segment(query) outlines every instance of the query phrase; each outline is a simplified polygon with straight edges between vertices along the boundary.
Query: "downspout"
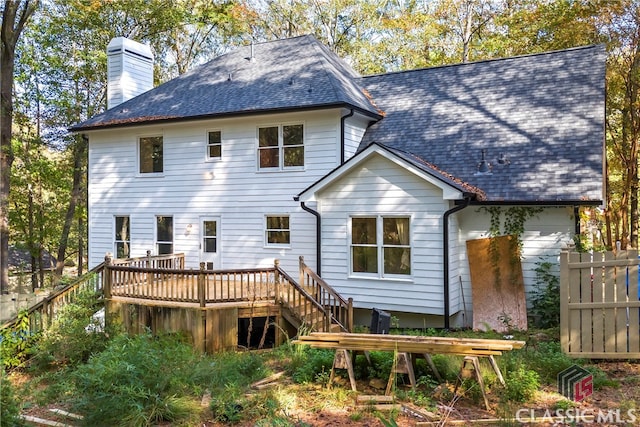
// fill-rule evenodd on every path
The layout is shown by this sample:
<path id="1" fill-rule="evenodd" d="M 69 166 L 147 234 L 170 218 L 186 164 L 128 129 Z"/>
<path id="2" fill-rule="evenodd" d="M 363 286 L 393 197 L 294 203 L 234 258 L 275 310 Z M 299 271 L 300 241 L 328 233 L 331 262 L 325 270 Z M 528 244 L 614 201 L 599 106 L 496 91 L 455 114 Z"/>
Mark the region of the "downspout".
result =
<path id="1" fill-rule="evenodd" d="M 464 204 L 455 206 L 444 213 L 443 218 L 443 275 L 444 273 L 443 282 L 444 304 L 444 329 L 450 329 L 450 303 L 449 298 L 450 294 L 449 271 L 449 242 L 448 244 L 449 233 L 448 229 L 449 223 L 449 216 L 454 213 L 459 211 L 469 206 L 471 199 L 470 195 L 465 195 Z"/>
<path id="2" fill-rule="evenodd" d="M 352 109 L 349 111 L 351 112 L 346 115 L 341 117 L 340 138 L 340 164 L 343 164 L 345 161 L 345 135 L 344 137 L 345 129 L 345 120 L 350 117 L 354 116 L 354 110 Z"/>
<path id="3" fill-rule="evenodd" d="M 300 202 L 300 205 L 303 210 L 310 213 L 316 217 L 316 272 L 318 276 L 321 276 L 321 219 L 320 214 L 316 211 L 306 206 L 305 202 Z M 295 196 L 293 201 L 299 201 L 299 197 Z"/>

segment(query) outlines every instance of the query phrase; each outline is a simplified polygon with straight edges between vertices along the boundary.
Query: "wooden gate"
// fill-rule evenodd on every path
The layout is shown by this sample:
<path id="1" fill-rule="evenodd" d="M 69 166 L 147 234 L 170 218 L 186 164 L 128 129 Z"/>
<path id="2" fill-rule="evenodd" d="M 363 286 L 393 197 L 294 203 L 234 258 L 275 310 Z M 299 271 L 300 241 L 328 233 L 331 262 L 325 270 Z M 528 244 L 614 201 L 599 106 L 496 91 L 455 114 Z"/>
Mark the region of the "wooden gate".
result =
<path id="1" fill-rule="evenodd" d="M 560 331 L 561 345 L 564 352 L 573 357 L 608 359 L 617 359 L 640 358 L 640 308 L 638 260 L 638 250 L 598 253 L 581 253 L 565 251 L 561 253 L 560 296 Z"/>

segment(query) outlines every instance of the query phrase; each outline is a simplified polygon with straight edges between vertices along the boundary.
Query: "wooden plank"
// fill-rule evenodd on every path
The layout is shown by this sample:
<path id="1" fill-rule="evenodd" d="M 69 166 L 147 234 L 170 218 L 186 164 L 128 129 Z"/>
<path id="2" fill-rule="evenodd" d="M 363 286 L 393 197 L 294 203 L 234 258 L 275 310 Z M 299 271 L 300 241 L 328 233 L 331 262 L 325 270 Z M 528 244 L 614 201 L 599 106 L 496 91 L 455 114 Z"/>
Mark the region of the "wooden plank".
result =
<path id="1" fill-rule="evenodd" d="M 570 310 L 569 313 L 568 331 L 569 339 L 568 348 L 570 352 L 580 351 L 581 333 L 581 315 L 580 310 Z M 580 294 L 581 274 L 583 274 L 582 270 L 569 270 L 569 280 L 568 284 L 569 290 L 569 298 L 568 302 L 574 303 L 575 302 L 581 302 Z M 581 261 L 581 253 L 569 253 L 569 264 Z"/>
<path id="2" fill-rule="evenodd" d="M 483 330 L 488 329 L 504 332 L 513 327 L 522 330 L 527 330 L 527 315 L 524 282 L 520 260 L 517 252 L 515 236 L 501 236 L 496 238 L 470 240 L 466 242 L 471 280 L 473 305 L 473 328 Z"/>
<path id="3" fill-rule="evenodd" d="M 640 308 L 639 279 L 638 264 L 634 264 L 628 267 L 628 296 L 629 306 L 628 313 L 629 335 L 629 352 L 640 352 L 640 310 L 634 306 L 637 304 Z M 638 250 L 631 250 L 627 252 L 629 258 L 638 261 Z"/>
<path id="4" fill-rule="evenodd" d="M 349 345 L 321 342 L 312 342 L 308 341 L 302 342 L 294 340 L 293 344 L 299 344 L 308 345 L 315 348 L 322 348 L 331 349 L 344 348 L 353 351 L 401 351 L 409 353 L 421 354 L 425 353 L 438 354 L 467 355 L 489 356 L 490 355 L 498 356 L 502 354 L 502 351 L 492 350 L 475 349 L 458 346 L 453 348 L 435 345 L 404 346 L 397 349 L 391 346 L 384 347 L 365 345 Z"/>
<path id="5" fill-rule="evenodd" d="M 610 259 L 605 259 L 605 261 L 597 262 L 587 261 L 575 262 L 570 264 L 569 269 L 578 269 L 602 267 L 624 267 L 633 265 L 638 263 L 634 259 L 620 258 L 617 259 L 614 257 Z"/>
<path id="6" fill-rule="evenodd" d="M 571 353 L 567 353 L 568 356 L 575 358 L 603 359 L 614 359 L 619 360 L 636 359 L 640 359 L 640 352 L 622 352 L 618 353 L 610 352 L 592 352 L 588 353 L 576 352 Z"/>
<path id="7" fill-rule="evenodd" d="M 358 404 L 375 403 L 394 403 L 394 396 L 380 395 L 359 395 L 355 397 Z"/>
<path id="8" fill-rule="evenodd" d="M 628 310 L 625 308 L 616 308 L 616 353 L 625 353 L 629 351 L 628 346 L 628 321 L 627 316 Z M 627 302 L 627 269 L 624 267 L 616 267 L 616 302 Z M 617 259 L 625 259 L 627 255 L 626 251 L 620 251 L 617 255 Z"/>
<path id="9" fill-rule="evenodd" d="M 322 339 L 339 341 L 341 337 L 356 337 L 365 339 L 369 338 L 375 341 L 385 340 L 398 341 L 396 340 L 413 341 L 429 341 L 440 342 L 463 343 L 479 343 L 484 345 L 488 345 L 493 343 L 498 344 L 510 344 L 515 348 L 522 348 L 526 343 L 525 341 L 517 340 L 491 339 L 477 338 L 455 337 L 422 336 L 418 335 L 373 334 L 339 332 L 335 333 L 321 332 L 311 332 L 309 335 L 301 336 L 300 339 Z"/>
<path id="10" fill-rule="evenodd" d="M 605 337 L 605 353 L 615 353 L 616 349 L 616 336 L 615 309 L 611 308 L 604 309 Z M 615 279 L 616 269 L 614 266 L 607 266 L 604 273 L 605 283 L 604 298 L 605 302 L 616 302 L 616 297 L 615 289 L 616 283 L 616 277 Z M 605 260 L 611 260 L 615 258 L 614 252 L 605 252 Z"/>
<path id="11" fill-rule="evenodd" d="M 586 308 L 581 304 L 593 302 L 593 292 L 591 283 L 593 275 L 593 269 L 590 268 L 580 269 L 580 300 L 581 306 L 580 313 L 581 317 L 580 338 L 580 343 L 581 351 L 586 352 L 591 352 L 593 349 L 593 322 L 592 309 Z M 590 255 L 588 254 L 582 254 L 583 258 Z"/>
<path id="12" fill-rule="evenodd" d="M 570 336 L 569 332 L 570 328 L 569 321 L 569 311 L 568 306 L 569 302 L 569 285 L 570 281 L 569 266 L 569 251 L 562 251 L 560 254 L 560 342 L 562 351 L 566 353 L 570 352 Z"/>
<path id="13" fill-rule="evenodd" d="M 604 332 L 604 307 L 593 307 L 593 312 L 592 316 L 593 324 L 592 331 L 593 337 L 592 341 L 593 345 L 591 350 L 595 352 L 604 352 L 604 346 L 605 337 Z M 604 291 L 603 287 L 604 283 L 603 278 L 603 268 L 599 267 L 593 267 L 593 282 L 592 299 L 594 304 L 603 303 L 604 299 Z M 596 252 L 593 255 L 594 264 L 601 263 L 605 255 Z"/>

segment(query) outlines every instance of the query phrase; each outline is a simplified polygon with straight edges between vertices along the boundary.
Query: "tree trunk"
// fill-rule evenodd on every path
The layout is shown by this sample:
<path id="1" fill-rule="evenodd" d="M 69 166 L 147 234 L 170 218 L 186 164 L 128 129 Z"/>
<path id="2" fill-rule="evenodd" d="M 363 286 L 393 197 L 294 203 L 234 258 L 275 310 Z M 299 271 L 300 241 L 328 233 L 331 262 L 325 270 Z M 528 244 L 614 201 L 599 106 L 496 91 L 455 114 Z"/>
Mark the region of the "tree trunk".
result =
<path id="1" fill-rule="evenodd" d="M 73 149 L 73 185 L 69 205 L 66 214 L 57 254 L 56 276 L 60 277 L 62 275 L 64 266 L 70 231 L 74 221 L 75 211 L 82 194 L 82 181 L 84 173 L 83 163 L 86 152 L 86 144 L 81 136 L 76 136 L 76 140 Z"/>
<path id="2" fill-rule="evenodd" d="M 84 232 L 84 222 L 82 217 L 78 217 L 78 248 L 77 273 L 78 277 L 82 276 L 84 268 L 84 238 L 83 240 Z"/>
<path id="3" fill-rule="evenodd" d="M 13 104 L 13 90 L 16 43 L 27 21 L 38 5 L 38 0 L 28 1 L 5 0 L 4 4 L 0 34 L 0 293 L 7 293 L 9 288 L 8 271 L 9 227 L 8 214 L 8 198 L 10 190 L 10 171 L 14 157 L 11 144 L 12 136 Z"/>

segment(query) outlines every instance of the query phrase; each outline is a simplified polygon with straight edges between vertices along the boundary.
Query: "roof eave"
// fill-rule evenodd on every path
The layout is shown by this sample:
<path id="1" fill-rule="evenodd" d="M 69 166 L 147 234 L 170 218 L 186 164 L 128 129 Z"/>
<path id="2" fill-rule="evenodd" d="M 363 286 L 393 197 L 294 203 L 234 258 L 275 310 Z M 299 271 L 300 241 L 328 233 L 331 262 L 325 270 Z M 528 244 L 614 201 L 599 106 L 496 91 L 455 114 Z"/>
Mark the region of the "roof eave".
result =
<path id="1" fill-rule="evenodd" d="M 564 200 L 495 200 L 488 199 L 490 200 L 473 200 L 469 203 L 472 205 L 497 206 L 601 206 L 604 202 L 600 200 L 568 199 Z M 456 203 L 462 203 L 462 201 L 456 201 Z"/>
<path id="2" fill-rule="evenodd" d="M 204 120 L 210 119 L 238 117 L 267 114 L 322 110 L 336 108 L 348 108 L 370 117 L 375 120 L 379 120 L 384 117 L 380 114 L 369 111 L 364 108 L 348 103 L 344 102 L 342 103 L 320 104 L 307 106 L 293 107 L 271 108 L 208 114 L 191 116 L 161 117 L 143 117 L 136 120 L 120 121 L 116 121 L 109 123 L 86 126 L 75 125 L 67 129 L 74 133 L 98 130 L 132 127 L 146 125 Z"/>

